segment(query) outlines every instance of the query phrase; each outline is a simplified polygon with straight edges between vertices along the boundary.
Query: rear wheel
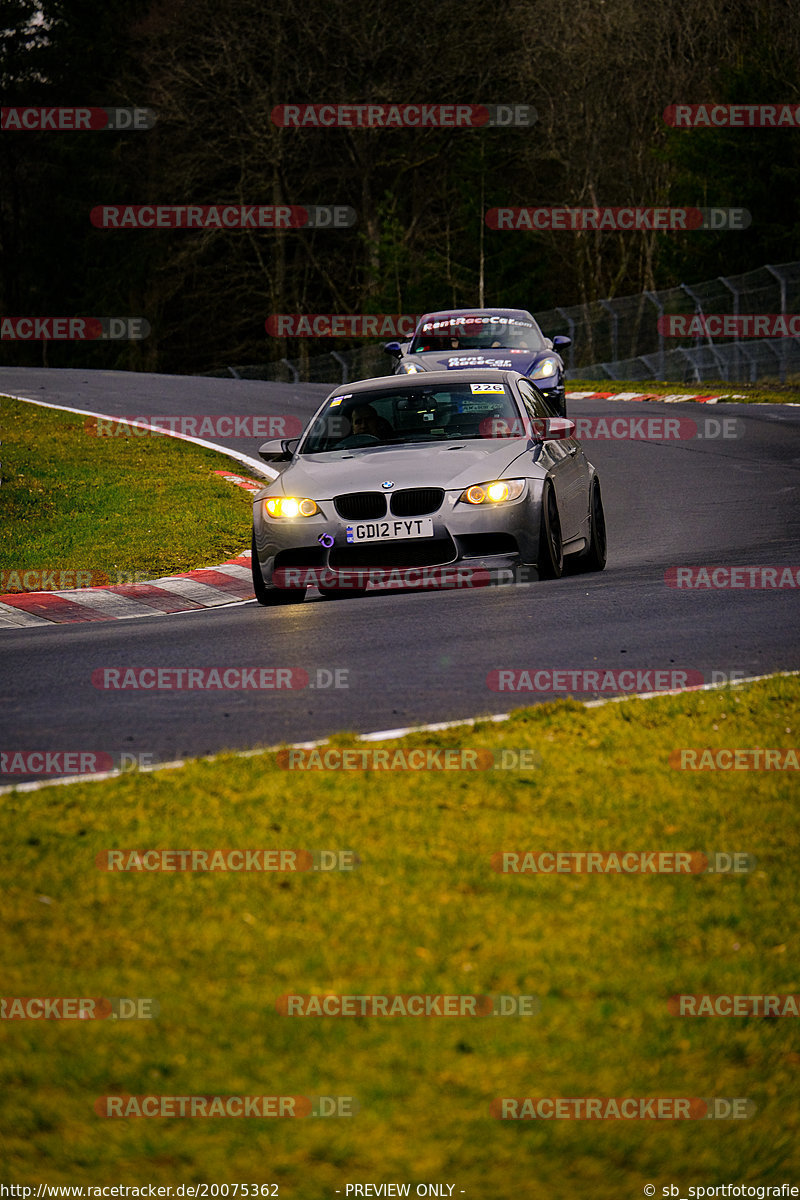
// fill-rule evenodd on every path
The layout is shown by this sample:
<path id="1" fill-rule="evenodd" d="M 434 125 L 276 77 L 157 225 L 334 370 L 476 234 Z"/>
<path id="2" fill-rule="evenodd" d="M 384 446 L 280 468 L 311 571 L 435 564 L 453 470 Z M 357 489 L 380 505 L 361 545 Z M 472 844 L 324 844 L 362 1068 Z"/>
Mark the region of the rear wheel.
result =
<path id="1" fill-rule="evenodd" d="M 542 501 L 542 506 L 537 565 L 540 579 L 560 578 L 563 572 L 564 561 L 561 528 L 555 493 L 549 480 L 545 485 Z"/>
<path id="2" fill-rule="evenodd" d="M 595 479 L 592 484 L 589 510 L 590 526 L 589 546 L 579 557 L 578 561 L 581 569 L 585 571 L 599 571 L 604 569 L 607 559 L 607 544 L 606 527 L 603 504 L 599 482 Z"/>
<path id="3" fill-rule="evenodd" d="M 257 554 L 255 535 L 253 530 L 251 545 L 251 561 L 252 579 L 255 596 L 259 604 L 265 606 L 276 606 L 302 602 L 306 595 L 306 588 L 294 589 L 267 588 L 263 579 Z"/>

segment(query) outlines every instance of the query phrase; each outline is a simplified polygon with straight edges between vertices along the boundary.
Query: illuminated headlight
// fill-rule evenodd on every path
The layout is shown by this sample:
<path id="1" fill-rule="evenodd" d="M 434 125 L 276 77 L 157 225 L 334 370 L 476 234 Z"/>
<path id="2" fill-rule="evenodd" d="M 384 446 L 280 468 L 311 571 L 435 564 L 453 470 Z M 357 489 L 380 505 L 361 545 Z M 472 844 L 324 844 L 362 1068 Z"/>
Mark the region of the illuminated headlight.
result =
<path id="1" fill-rule="evenodd" d="M 556 360 L 548 356 L 539 362 L 533 372 L 530 378 L 539 379 L 544 378 L 556 374 L 558 367 Z"/>
<path id="2" fill-rule="evenodd" d="M 464 491 L 458 499 L 474 505 L 500 503 L 518 499 L 524 491 L 525 481 L 521 479 L 515 480 L 504 480 L 474 485 Z"/>
<path id="3" fill-rule="evenodd" d="M 264 504 L 265 509 L 269 516 L 276 519 L 293 519 L 299 517 L 309 517 L 321 512 L 313 500 L 308 498 L 282 497 L 275 496 L 265 499 Z"/>
<path id="4" fill-rule="evenodd" d="M 403 371 L 408 374 L 419 373 L 424 372 L 423 368 L 415 364 L 404 364 Z"/>

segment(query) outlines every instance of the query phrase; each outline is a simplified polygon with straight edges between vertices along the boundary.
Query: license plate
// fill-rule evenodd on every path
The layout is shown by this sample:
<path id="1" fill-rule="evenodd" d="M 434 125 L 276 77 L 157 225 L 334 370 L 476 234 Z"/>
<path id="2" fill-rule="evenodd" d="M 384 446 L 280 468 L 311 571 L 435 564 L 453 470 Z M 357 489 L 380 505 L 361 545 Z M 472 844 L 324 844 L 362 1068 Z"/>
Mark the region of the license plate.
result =
<path id="1" fill-rule="evenodd" d="M 390 540 L 398 540 L 434 537 L 433 518 L 418 518 L 394 519 L 379 520 L 348 525 L 346 529 L 346 541 L 351 544 Z"/>

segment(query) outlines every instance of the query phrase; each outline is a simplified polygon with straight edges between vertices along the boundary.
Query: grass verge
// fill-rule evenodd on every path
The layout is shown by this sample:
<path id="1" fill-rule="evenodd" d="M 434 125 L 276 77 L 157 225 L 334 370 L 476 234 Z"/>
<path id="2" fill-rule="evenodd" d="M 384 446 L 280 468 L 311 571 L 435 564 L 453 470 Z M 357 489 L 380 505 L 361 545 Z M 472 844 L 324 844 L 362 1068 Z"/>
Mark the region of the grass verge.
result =
<path id="1" fill-rule="evenodd" d="M 508 722 L 413 736 L 393 745 L 535 751 L 537 769 L 435 772 L 282 770 L 275 754 L 194 762 L 181 769 L 5 796 L 3 993 L 7 996 L 119 996 L 156 998 L 161 1013 L 151 1021 L 6 1021 L 0 1097 L 4 1155 L 10 1179 L 60 1183 L 278 1183 L 282 1199 L 321 1200 L 351 1182 L 452 1182 L 456 1191 L 503 1200 L 531 1195 L 641 1196 L 644 1186 L 794 1182 L 800 1127 L 797 1018 L 677 1018 L 666 1003 L 672 993 L 800 993 L 797 914 L 797 773 L 768 771 L 684 772 L 669 766 L 677 747 L 797 747 L 800 680 L 783 677 L 733 689 L 586 708 L 570 700 L 517 711 Z M 102 1119 L 92 1112 L 97 1097 L 121 1093 L 352 1095 L 362 1107 L 352 1120 Z M 541 996 L 541 1014 L 530 1018 L 289 1018 L 275 1012 L 282 993 L 525 993 Z M 350 849 L 362 860 L 356 871 L 294 874 L 107 873 L 94 864 L 101 850 L 152 847 Z M 498 1121 L 489 1116 L 490 1101 L 499 1096 L 606 1096 L 749 1097 L 758 1111 L 744 1121 Z M 504 850 L 747 851 L 758 860 L 745 875 L 513 875 L 494 872 L 490 856 Z"/>
<path id="2" fill-rule="evenodd" d="M 111 582 L 127 582 L 129 576 L 147 579 L 221 562 L 248 549 L 252 499 L 247 492 L 214 475 L 214 470 L 237 468 L 227 457 L 169 437 L 102 438 L 87 433 L 87 418 L 0 397 L 3 450 L 1 496 L 4 520 L 12 535 L 0 548 L 0 569 L 10 571 L 71 570 L 109 575 Z"/>

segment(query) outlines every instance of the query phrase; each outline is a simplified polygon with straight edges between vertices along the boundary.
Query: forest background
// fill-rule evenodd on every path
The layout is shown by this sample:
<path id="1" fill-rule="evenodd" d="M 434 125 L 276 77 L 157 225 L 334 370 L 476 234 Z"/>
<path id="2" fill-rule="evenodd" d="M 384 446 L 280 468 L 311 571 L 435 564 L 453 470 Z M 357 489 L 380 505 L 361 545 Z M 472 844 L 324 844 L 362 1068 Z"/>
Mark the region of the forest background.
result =
<path id="1" fill-rule="evenodd" d="M 169 0 L 133 5 L 126 0 L 0 0 L 0 92 L 3 106 L 148 107 L 158 115 L 153 129 L 127 132 L 34 132 L 5 129 L 0 135 L 0 316 L 119 316 L 145 318 L 152 332 L 142 341 L 91 343 L 1 342 L 0 364 L 86 366 L 189 374 L 357 345 L 354 340 L 284 340 L 268 337 L 263 322 L 276 313 L 410 313 L 479 303 L 482 277 L 485 304 L 544 309 L 688 283 L 800 259 L 800 128 L 675 130 L 663 119 L 664 108 L 675 103 L 797 103 L 800 99 L 800 8 L 783 0 L 659 0 L 513 0 L 493 8 L 474 3 L 368 0 L 356 5 L 333 0 Z M 349 204 L 358 216 L 352 229 L 267 231 L 106 230 L 93 227 L 88 214 L 98 204 Z M 498 232 L 486 227 L 484 213 L 493 206 L 613 205 L 743 207 L 753 215 L 747 230 L 711 232 Z M 277 104 L 370 103 L 529 104 L 538 114 L 533 127 L 469 129 L 281 129 L 270 117 Z"/>

